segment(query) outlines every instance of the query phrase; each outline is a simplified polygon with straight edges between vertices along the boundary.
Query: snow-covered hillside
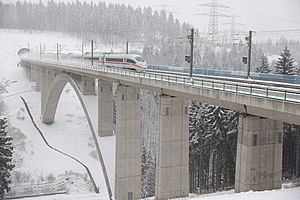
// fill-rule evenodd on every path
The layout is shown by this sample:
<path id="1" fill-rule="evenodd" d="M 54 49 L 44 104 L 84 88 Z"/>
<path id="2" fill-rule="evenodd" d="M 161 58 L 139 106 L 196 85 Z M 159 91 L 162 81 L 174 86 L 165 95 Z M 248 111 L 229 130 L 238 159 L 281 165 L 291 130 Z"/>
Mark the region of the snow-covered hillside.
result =
<path id="1" fill-rule="evenodd" d="M 80 104 L 73 90 L 68 85 L 64 90 L 60 100 L 54 125 L 46 125 L 40 122 L 40 93 L 35 91 L 35 83 L 31 83 L 26 77 L 24 70 L 16 66 L 20 59 L 16 54 L 19 47 L 27 47 L 28 42 L 31 48 L 40 44 L 45 44 L 46 48 L 55 47 L 56 42 L 63 44 L 71 50 L 76 50 L 78 46 L 81 46 L 81 41 L 61 34 L 47 33 L 34 33 L 22 32 L 14 30 L 0 30 L 0 79 L 8 80 L 12 82 L 8 88 L 8 93 L 4 94 L 4 100 L 7 107 L 6 112 L 9 119 L 10 127 L 10 132 L 15 138 L 15 159 L 16 165 L 15 172 L 25 173 L 30 176 L 30 179 L 37 181 L 44 179 L 50 175 L 58 176 L 60 174 L 64 174 L 66 170 L 83 174 L 86 173 L 85 169 L 80 165 L 72 160 L 51 150 L 45 145 L 40 136 L 30 121 L 20 97 L 24 97 L 28 104 L 38 125 L 45 135 L 51 145 L 59 149 L 76 157 L 89 167 L 102 194 L 106 194 L 106 190 L 99 161 L 96 158 L 94 146 L 90 131 L 87 122 Z M 111 181 L 113 184 L 114 164 L 114 137 L 109 137 L 100 140 L 101 149 L 102 149 Z M 97 96 L 87 96 L 85 98 L 96 129 L 97 101 Z"/>

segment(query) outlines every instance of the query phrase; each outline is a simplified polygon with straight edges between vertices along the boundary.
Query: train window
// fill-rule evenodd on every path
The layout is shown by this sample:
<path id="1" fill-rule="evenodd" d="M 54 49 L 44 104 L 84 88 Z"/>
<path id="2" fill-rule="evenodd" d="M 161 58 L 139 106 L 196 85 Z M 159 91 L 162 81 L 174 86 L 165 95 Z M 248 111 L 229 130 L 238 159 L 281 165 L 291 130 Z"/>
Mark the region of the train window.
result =
<path id="1" fill-rule="evenodd" d="M 123 62 L 123 58 L 106 58 L 106 61 L 119 62 Z"/>
<path id="2" fill-rule="evenodd" d="M 127 59 L 127 62 L 130 63 L 136 64 L 136 62 L 135 61 L 131 59 Z"/>
<path id="3" fill-rule="evenodd" d="M 139 62 L 144 62 L 144 59 L 141 57 L 135 57 L 135 59 Z"/>

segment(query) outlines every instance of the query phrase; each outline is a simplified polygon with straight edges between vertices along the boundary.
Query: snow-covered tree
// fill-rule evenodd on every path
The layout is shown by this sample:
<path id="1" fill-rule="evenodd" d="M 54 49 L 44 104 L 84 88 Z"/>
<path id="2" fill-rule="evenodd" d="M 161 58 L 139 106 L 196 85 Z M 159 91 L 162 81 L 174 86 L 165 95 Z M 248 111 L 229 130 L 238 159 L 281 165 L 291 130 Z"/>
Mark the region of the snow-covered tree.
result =
<path id="1" fill-rule="evenodd" d="M 142 182 L 141 184 L 142 198 L 145 198 L 150 197 L 155 195 L 155 159 L 152 155 L 151 157 L 151 152 L 146 149 L 144 145 L 142 149 L 141 160 L 141 168 Z"/>
<path id="2" fill-rule="evenodd" d="M 275 73 L 280 74 L 288 75 L 292 75 L 296 74 L 296 70 L 297 70 L 294 64 L 294 61 L 292 57 L 291 59 L 291 54 L 289 50 L 288 50 L 286 46 L 282 53 L 281 51 L 281 53 L 280 56 L 275 64 Z"/>
<path id="3" fill-rule="evenodd" d="M 197 102 L 192 102 L 190 106 L 190 118 L 189 122 L 190 128 L 190 161 L 189 165 L 190 171 L 190 192 L 205 192 L 214 191 L 230 187 L 234 184 L 235 168 L 235 157 L 237 133 L 238 113 L 233 111 L 216 106 L 206 104 L 202 104 Z"/>
<path id="4" fill-rule="evenodd" d="M 3 118 L 0 118 L 0 199 L 3 199 L 4 193 L 8 192 L 9 190 L 9 185 L 10 181 L 9 176 L 10 178 L 11 170 L 15 167 L 12 163 L 13 147 L 12 141 L 13 139 L 11 137 L 7 136 L 7 119 Z"/>
<path id="5" fill-rule="evenodd" d="M 260 73 L 269 73 L 271 71 L 269 62 L 267 56 L 264 54 L 262 54 L 261 59 L 259 65 L 255 68 L 255 72 Z"/>

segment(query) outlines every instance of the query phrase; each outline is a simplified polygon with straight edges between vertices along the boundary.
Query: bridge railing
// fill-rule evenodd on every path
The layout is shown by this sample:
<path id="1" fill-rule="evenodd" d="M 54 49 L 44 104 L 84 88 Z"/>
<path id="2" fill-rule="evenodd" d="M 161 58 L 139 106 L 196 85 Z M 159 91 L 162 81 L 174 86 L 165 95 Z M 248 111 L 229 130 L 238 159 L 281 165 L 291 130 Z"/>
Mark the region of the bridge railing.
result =
<path id="1" fill-rule="evenodd" d="M 67 188 L 66 187 L 66 181 L 62 179 L 54 181 L 47 181 L 36 183 L 26 183 L 18 185 L 11 185 L 10 187 L 11 189 L 9 193 L 7 193 L 5 197 L 8 198 L 15 198 L 19 196 L 23 196 L 38 195 L 56 193 L 66 193 Z"/>
<path id="2" fill-rule="evenodd" d="M 5 195 L 6 200 L 7 199 L 12 199 L 24 197 L 36 196 L 40 196 L 56 194 L 68 194 L 71 190 L 75 188 L 77 192 L 82 193 L 86 193 L 87 191 L 91 191 L 92 187 L 92 185 L 81 177 L 75 174 L 75 175 L 70 174 L 68 175 L 59 176 L 57 179 L 50 181 L 43 181 L 35 183 L 24 183 L 15 185 L 15 184 L 10 185 L 11 191 Z"/>
<path id="3" fill-rule="evenodd" d="M 194 78 L 192 79 L 186 76 L 182 76 L 166 74 L 150 73 L 143 73 L 121 68 L 103 66 L 99 65 L 92 66 L 83 64 L 78 64 L 72 63 L 72 64 L 56 62 L 43 61 L 35 60 L 35 62 L 47 63 L 56 67 L 58 66 L 62 68 L 69 69 L 79 68 L 79 69 L 88 71 L 99 72 L 113 73 L 121 75 L 137 77 L 145 79 L 150 79 L 152 80 L 178 84 L 189 87 L 210 89 L 216 91 L 222 91 L 226 92 L 252 96 L 269 99 L 282 101 L 294 103 L 300 103 L 300 93 L 299 89 L 294 89 L 279 87 L 267 86 L 255 84 L 242 83 L 233 81 L 215 80 L 203 78 Z"/>
<path id="4" fill-rule="evenodd" d="M 300 76 L 292 75 L 271 74 L 267 73 L 259 73 L 251 72 L 250 77 L 255 80 L 259 80 L 279 82 L 296 84 L 300 84 Z M 192 73 L 198 75 L 217 76 L 221 77 L 242 78 L 247 78 L 247 73 L 243 71 L 222 70 L 206 69 L 194 68 Z M 159 70 L 164 71 L 184 73 L 189 74 L 189 67 L 181 67 L 183 66 L 177 67 L 173 66 L 163 65 L 148 64 L 148 69 L 153 70 Z M 36 59 L 40 59 L 44 60 L 53 61 L 57 60 L 57 52 L 47 52 L 49 53 L 37 54 L 33 53 L 29 54 L 29 58 Z M 66 54 L 60 53 L 58 57 L 59 61 L 70 62 L 77 62 L 82 59 L 79 55 L 73 54 Z"/>
<path id="5" fill-rule="evenodd" d="M 287 75 L 263 73 L 259 73 L 251 72 L 250 77 L 255 80 L 259 80 L 270 81 L 288 83 L 296 84 L 300 84 L 300 76 L 292 75 Z M 202 69 L 196 68 L 194 69 L 193 70 L 193 74 L 199 75 L 218 76 L 222 77 L 241 78 L 247 78 L 247 73 L 242 71 L 217 70 L 209 69 Z M 187 67 L 178 67 L 162 65 L 154 65 L 150 64 L 149 66 L 148 64 L 148 68 L 152 70 L 158 70 L 174 72 L 189 73 L 189 68 Z"/>

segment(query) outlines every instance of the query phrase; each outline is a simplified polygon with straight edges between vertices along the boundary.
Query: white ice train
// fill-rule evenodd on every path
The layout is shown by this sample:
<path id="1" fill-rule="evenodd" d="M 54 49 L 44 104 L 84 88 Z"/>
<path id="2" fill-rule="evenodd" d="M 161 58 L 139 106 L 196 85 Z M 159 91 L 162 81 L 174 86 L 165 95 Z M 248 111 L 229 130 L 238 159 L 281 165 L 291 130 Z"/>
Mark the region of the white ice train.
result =
<path id="1" fill-rule="evenodd" d="M 135 71 L 141 72 L 145 71 L 147 67 L 147 65 L 144 59 L 140 55 L 134 54 L 103 54 L 103 55 L 99 57 L 99 60 L 103 65 L 115 67 L 119 67 L 123 68 L 137 70 Z"/>

